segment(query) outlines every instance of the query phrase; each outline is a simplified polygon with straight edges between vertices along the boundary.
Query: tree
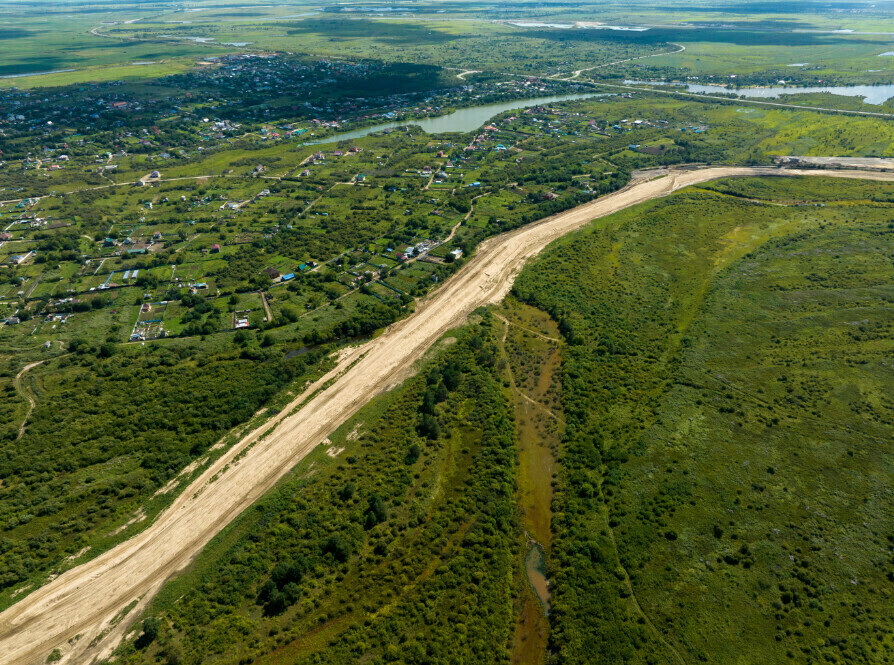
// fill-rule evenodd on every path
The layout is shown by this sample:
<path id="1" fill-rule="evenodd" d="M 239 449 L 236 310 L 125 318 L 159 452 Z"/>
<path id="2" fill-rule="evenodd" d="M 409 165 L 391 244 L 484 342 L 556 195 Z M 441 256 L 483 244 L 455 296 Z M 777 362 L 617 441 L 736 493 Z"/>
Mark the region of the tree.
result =
<path id="1" fill-rule="evenodd" d="M 279 562 L 271 572 L 271 576 L 261 587 L 258 594 L 257 602 L 264 605 L 264 613 L 269 616 L 280 614 L 288 607 L 298 600 L 301 594 L 301 588 L 298 586 L 308 565 L 304 558 L 300 557 L 293 562 Z"/>
<path id="2" fill-rule="evenodd" d="M 351 549 L 349 542 L 340 534 L 334 534 L 327 539 L 324 544 L 322 549 L 324 554 L 330 554 L 337 562 L 344 563 L 350 557 Z"/>
<path id="3" fill-rule="evenodd" d="M 339 498 L 343 501 L 347 501 L 353 498 L 356 491 L 356 487 L 354 483 L 348 482 L 339 492 Z"/>
<path id="4" fill-rule="evenodd" d="M 282 588 L 290 583 L 299 583 L 303 576 L 305 567 L 303 560 L 294 562 L 282 562 L 276 565 L 271 572 L 271 579 L 277 588 Z"/>
<path id="5" fill-rule="evenodd" d="M 272 283 L 271 277 L 265 272 L 262 272 L 252 277 L 252 283 L 256 289 L 263 290 L 269 288 Z"/>
<path id="6" fill-rule="evenodd" d="M 434 414 L 434 409 L 436 401 L 435 395 L 435 391 L 430 387 L 426 392 L 423 398 L 422 406 L 421 410 L 423 414 Z"/>
<path id="7" fill-rule="evenodd" d="M 412 465 L 419 459 L 421 452 L 420 445 L 413 443 L 408 450 L 404 460 L 407 465 Z"/>
<path id="8" fill-rule="evenodd" d="M 157 637 L 160 629 L 160 622 L 158 618 L 154 617 L 151 617 L 144 620 L 143 625 L 143 631 L 139 638 L 136 640 L 135 645 L 138 649 L 144 649 L 150 645 Z"/>
<path id="9" fill-rule="evenodd" d="M 422 420 L 418 429 L 420 435 L 424 436 L 429 439 L 433 440 L 438 438 L 440 434 L 439 426 L 436 418 L 430 414 L 423 414 Z"/>
<path id="10" fill-rule="evenodd" d="M 367 530 L 383 522 L 387 519 L 387 509 L 383 500 L 378 494 L 373 493 L 369 496 L 369 500 L 365 523 Z"/>
<path id="11" fill-rule="evenodd" d="M 461 379 L 461 375 L 458 369 L 455 365 L 449 365 L 444 370 L 442 375 L 445 387 L 450 391 L 455 390 L 458 386 Z"/>

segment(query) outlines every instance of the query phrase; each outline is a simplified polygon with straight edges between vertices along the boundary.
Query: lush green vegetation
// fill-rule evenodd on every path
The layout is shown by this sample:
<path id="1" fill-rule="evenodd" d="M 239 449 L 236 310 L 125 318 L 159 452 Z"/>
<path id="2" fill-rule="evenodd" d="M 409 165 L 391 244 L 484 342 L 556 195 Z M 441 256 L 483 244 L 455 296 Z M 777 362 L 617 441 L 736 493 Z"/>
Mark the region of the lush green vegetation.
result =
<path id="1" fill-rule="evenodd" d="M 480 240 L 624 186 L 632 169 L 691 161 L 766 163 L 772 154 L 891 154 L 891 128 L 881 120 L 823 115 L 809 111 L 755 110 L 733 102 L 704 104 L 648 94 L 629 99 L 613 96 L 502 114 L 487 133 L 430 137 L 415 130 L 334 143 L 310 163 L 318 147 L 283 139 L 224 139 L 210 151 L 195 149 L 181 159 L 164 156 L 165 132 L 148 141 L 121 131 L 113 135 L 138 152 L 117 155 L 114 176 L 93 173 L 98 142 L 52 149 L 49 154 L 72 153 L 57 171 L 30 158 L 5 166 L 2 181 L 18 196 L 46 193 L 43 198 L 14 199 L 0 207 L 11 237 L 0 248 L 4 269 L 0 312 L 21 322 L 0 328 L 0 345 L 8 353 L 2 387 L 9 396 L 0 415 L 7 463 L 3 466 L 4 598 L 45 578 L 86 546 L 94 554 L 142 526 L 141 505 L 151 517 L 171 496 L 152 496 L 226 432 L 272 400 L 282 399 L 288 382 L 304 370 L 290 359 L 322 344 L 366 336 L 412 311 L 414 301 L 454 272 Z M 81 481 L 90 475 L 107 479 L 101 508 Z M 431 262 L 401 260 L 407 246 L 429 245 Z M 232 386 L 254 386 L 234 409 L 225 398 Z M 885 186 L 860 185 L 875 201 L 887 201 Z M 18 389 L 12 379 L 27 363 L 52 358 L 25 374 Z M 850 184 L 834 182 L 827 191 L 847 202 Z M 159 167 L 160 179 L 147 186 L 129 185 Z M 266 269 L 294 275 L 294 280 L 271 278 Z M 33 250 L 34 254 L 18 266 L 9 260 Z M 314 372 L 319 354 L 303 356 Z M 46 441 L 60 442 L 61 456 Z M 449 252 L 462 249 L 459 262 Z"/>
<path id="2" fill-rule="evenodd" d="M 43 582 L 45 576 L 84 554 L 101 551 L 131 532 L 127 528 L 155 515 L 171 499 L 178 483 L 191 478 L 180 474 L 192 461 L 208 462 L 211 447 L 289 387 L 315 371 L 322 355 L 319 351 L 285 359 L 285 344 L 268 345 L 249 339 L 241 345 L 183 344 L 155 345 L 149 349 L 105 343 L 98 346 L 76 339 L 69 344 L 70 352 L 47 360 L 21 377 L 18 396 L 12 381 L 7 386 L 5 403 L 18 406 L 33 397 L 34 411 L 17 410 L 4 415 L 0 456 L 0 586 L 7 600 L 17 595 L 13 590 Z M 7 358 L 7 377 L 17 371 L 19 364 Z"/>
<path id="3" fill-rule="evenodd" d="M 512 300 L 463 331 L 415 379 L 367 407 L 257 505 L 218 537 L 188 573 L 167 587 L 115 659 L 122 662 L 434 662 L 463 651 L 478 662 L 543 662 L 548 645 L 549 663 L 737 661 L 744 656 L 767 662 L 885 662 L 894 646 L 888 593 L 892 515 L 883 490 L 892 482 L 887 446 L 892 437 L 890 386 L 892 196 L 890 184 L 835 180 L 754 178 L 719 181 L 614 215 L 558 243 L 518 278 L 515 295 L 552 316 Z M 547 554 L 549 632 L 541 622 L 539 602 L 523 573 L 532 538 Z"/>
<path id="4" fill-rule="evenodd" d="M 648 3 L 573 3 L 563 6 L 521 2 L 510 5 L 483 5 L 449 0 L 383 8 L 343 3 L 310 4 L 295 2 L 274 5 L 231 7 L 212 1 L 197 2 L 187 10 L 173 3 L 84 5 L 75 1 L 50 6 L 38 2 L 0 3 L 0 13 L 10 26 L 0 33 L 0 52 L 4 57 L 0 76 L 71 69 L 76 71 L 23 78 L 19 84 L 30 86 L 124 79 L 136 82 L 188 67 L 202 58 L 241 52 L 286 51 L 355 58 L 383 58 L 389 61 L 521 74 L 551 75 L 614 62 L 598 75 L 625 76 L 632 72 L 671 77 L 692 75 L 726 78 L 733 74 L 753 82 L 775 82 L 781 78 L 800 83 L 836 81 L 854 83 L 891 82 L 892 70 L 881 54 L 889 49 L 890 16 L 883 6 L 872 2 L 771 4 L 760 0 L 716 7 L 690 1 L 657 7 Z M 667 51 L 669 43 L 686 45 L 684 52 L 626 64 L 627 59 Z M 594 29 L 600 24 L 640 30 Z"/>
<path id="5" fill-rule="evenodd" d="M 556 662 L 739 662 L 742 657 L 760 662 L 887 662 L 894 647 L 887 585 L 891 577 L 891 508 L 882 498 L 892 479 L 889 444 L 892 439 L 891 367 L 891 242 L 893 231 L 890 185 L 762 179 L 722 182 L 622 212 L 562 241 L 522 274 L 515 289 L 520 298 L 551 312 L 568 342 L 562 372 L 567 423 L 555 500 L 550 575 L 553 582 L 551 646 Z"/>
<path id="6" fill-rule="evenodd" d="M 347 4 L 238 7 L 203 1 L 187 9 L 165 5 L 0 3 L 0 76 L 69 68 L 76 70 L 0 81 L 0 318 L 0 606 L 8 606 L 51 577 L 137 532 L 237 437 L 283 408 L 344 342 L 366 337 L 413 311 L 415 301 L 455 272 L 483 239 L 617 190 L 639 169 L 687 163 L 768 164 L 777 155 L 894 157 L 894 130 L 887 119 L 764 107 L 737 100 L 695 100 L 616 86 L 625 77 L 798 84 L 892 82 L 888 40 L 877 32 L 891 28 L 885 8 L 857 2 L 838 8 L 744 2 L 728 7 L 654 7 L 627 3 L 485 6 L 450 1 L 381 8 Z M 615 215 L 558 244 L 520 275 L 513 297 L 445 340 L 417 377 L 367 407 L 214 540 L 186 574 L 168 584 L 114 658 L 127 663 L 489 663 L 890 662 L 894 645 L 891 608 L 891 390 L 893 187 L 882 183 L 764 178 L 720 181 Z M 409 123 L 464 107 L 571 92 L 601 93 L 587 100 L 509 110 L 464 131 L 430 136 L 413 127 L 350 139 L 332 135 L 388 121 Z M 800 94 L 786 102 L 876 112 L 853 98 Z"/>
<path id="7" fill-rule="evenodd" d="M 216 538 L 187 573 L 161 592 L 143 623 L 143 636 L 119 649 L 118 662 L 228 663 L 233 662 L 289 663 L 402 662 L 411 663 L 506 662 L 513 621 L 513 569 L 518 532 L 514 504 L 516 450 L 513 444 L 513 416 L 497 376 L 497 328 L 487 315 L 479 323 L 460 331 L 420 373 L 399 389 L 376 400 L 345 425 L 262 500 Z"/>

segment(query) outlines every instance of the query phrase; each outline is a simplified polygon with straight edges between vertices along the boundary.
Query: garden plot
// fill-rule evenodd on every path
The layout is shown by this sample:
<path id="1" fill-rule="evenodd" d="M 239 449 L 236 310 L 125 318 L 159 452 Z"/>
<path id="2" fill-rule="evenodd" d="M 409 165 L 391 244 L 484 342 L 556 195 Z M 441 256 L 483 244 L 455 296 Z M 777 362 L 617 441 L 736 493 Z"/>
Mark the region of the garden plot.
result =
<path id="1" fill-rule="evenodd" d="M 139 315 L 130 336 L 131 341 L 140 341 L 156 339 L 165 335 L 163 327 L 163 323 L 168 303 L 164 301 L 155 303 L 145 303 L 140 308 Z"/>

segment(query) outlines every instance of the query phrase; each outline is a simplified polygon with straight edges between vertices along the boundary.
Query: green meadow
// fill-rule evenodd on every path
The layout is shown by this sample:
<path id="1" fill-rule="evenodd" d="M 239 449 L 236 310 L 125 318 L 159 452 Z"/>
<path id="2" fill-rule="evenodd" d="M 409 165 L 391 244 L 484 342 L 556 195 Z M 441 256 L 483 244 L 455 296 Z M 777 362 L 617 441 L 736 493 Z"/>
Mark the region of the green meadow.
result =
<path id="1" fill-rule="evenodd" d="M 567 341 L 562 376 L 567 423 L 554 508 L 552 553 L 548 566 L 553 584 L 550 649 L 564 663 L 617 662 L 851 662 L 886 663 L 892 648 L 889 584 L 892 514 L 879 489 L 890 485 L 891 399 L 891 286 L 892 190 L 891 185 L 767 179 L 721 181 L 611 216 L 559 242 L 521 276 L 514 289 L 519 298 L 551 313 Z"/>

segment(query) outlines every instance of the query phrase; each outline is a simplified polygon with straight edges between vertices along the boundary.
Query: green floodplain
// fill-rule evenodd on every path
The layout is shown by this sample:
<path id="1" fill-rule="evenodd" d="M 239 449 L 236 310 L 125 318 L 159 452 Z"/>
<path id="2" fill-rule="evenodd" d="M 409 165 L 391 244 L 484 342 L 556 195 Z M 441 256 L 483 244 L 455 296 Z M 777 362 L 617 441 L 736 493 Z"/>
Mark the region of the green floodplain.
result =
<path id="1" fill-rule="evenodd" d="M 877 171 L 894 159 L 894 107 L 826 92 L 752 101 L 735 97 L 736 85 L 892 85 L 894 22 L 882 5 L 746 2 L 722 8 L 689 1 L 677 7 L 439 3 L 257 6 L 0 3 L 0 87 L 0 424 L 0 608 L 10 608 L 59 575 L 140 532 L 228 448 L 274 416 L 334 364 L 338 350 L 379 335 L 472 260 L 481 241 L 610 194 L 665 167 L 775 164 L 784 156 L 858 158 Z M 141 611 L 120 610 L 131 630 L 105 662 L 182 664 L 501 663 L 552 665 L 603 663 L 890 663 L 894 657 L 894 465 L 894 182 L 767 176 L 716 180 L 606 216 L 555 242 L 520 272 L 507 299 L 477 312 L 433 347 L 410 379 L 362 408 L 222 532 Z M 508 108 L 467 133 L 427 134 L 412 123 L 493 102 Z M 706 98 L 624 84 L 628 80 L 693 82 L 730 85 L 728 95 Z M 341 135 L 386 123 L 398 126 L 352 139 Z M 60 662 L 79 638 L 39 657 Z"/>

